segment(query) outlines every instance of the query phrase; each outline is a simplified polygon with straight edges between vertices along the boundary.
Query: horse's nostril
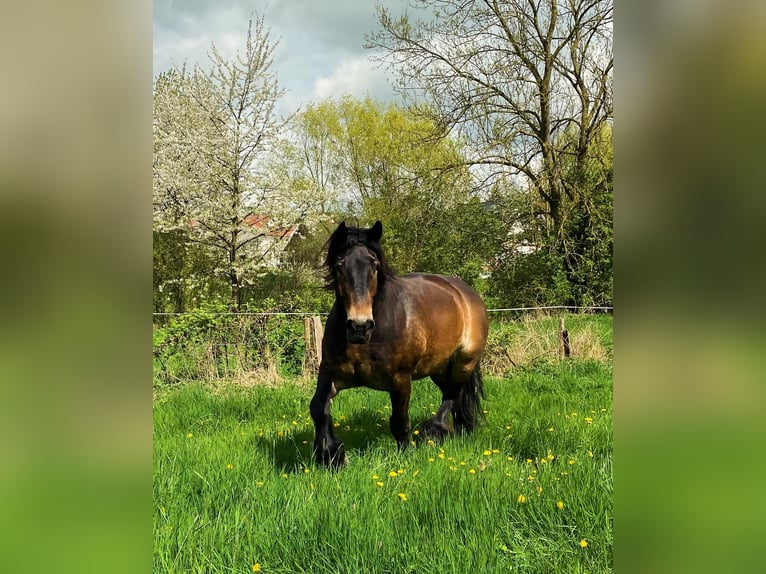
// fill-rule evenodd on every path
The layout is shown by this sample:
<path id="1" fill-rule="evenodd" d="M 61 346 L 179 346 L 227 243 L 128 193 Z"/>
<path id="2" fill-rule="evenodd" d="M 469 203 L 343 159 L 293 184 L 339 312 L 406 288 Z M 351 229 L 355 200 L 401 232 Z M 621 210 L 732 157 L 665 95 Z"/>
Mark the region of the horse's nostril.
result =
<path id="1" fill-rule="evenodd" d="M 366 320 L 362 321 L 356 321 L 348 319 L 346 323 L 347 329 L 354 331 L 359 331 L 363 332 L 371 330 L 375 327 L 375 321 L 371 319 Z"/>

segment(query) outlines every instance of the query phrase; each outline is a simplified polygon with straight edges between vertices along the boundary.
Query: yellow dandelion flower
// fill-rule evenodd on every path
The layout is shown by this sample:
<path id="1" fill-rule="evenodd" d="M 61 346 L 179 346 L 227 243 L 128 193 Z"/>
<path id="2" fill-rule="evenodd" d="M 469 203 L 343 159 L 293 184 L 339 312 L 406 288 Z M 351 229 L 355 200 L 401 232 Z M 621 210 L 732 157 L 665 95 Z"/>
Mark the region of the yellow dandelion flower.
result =
<path id="1" fill-rule="evenodd" d="M 499 454 L 499 449 L 492 449 L 491 453 L 492 452 L 494 454 Z"/>
<path id="2" fill-rule="evenodd" d="M 594 455 L 593 455 L 592 451 L 588 450 L 590 451 L 587 451 L 587 454 L 589 458 L 593 458 Z"/>
<path id="3" fill-rule="evenodd" d="M 505 425 L 505 430 L 510 430 L 511 428 L 511 426 L 507 425 Z"/>
<path id="4" fill-rule="evenodd" d="M 371 476 L 373 480 L 378 480 L 379 478 L 379 476 L 375 474 Z"/>
<path id="5" fill-rule="evenodd" d="M 554 430 L 555 430 L 553 426 L 552 426 L 547 429 L 549 433 L 550 432 L 554 432 Z"/>
<path id="6" fill-rule="evenodd" d="M 587 424 L 592 424 L 593 420 L 591 417 L 585 417 L 584 420 Z"/>
<path id="7" fill-rule="evenodd" d="M 289 478 L 288 474 L 284 473 L 280 476 L 284 479 L 288 479 Z"/>
<path id="8" fill-rule="evenodd" d="M 432 439 L 428 439 L 427 444 L 427 445 L 431 446 L 435 445 L 435 443 Z"/>
<path id="9" fill-rule="evenodd" d="M 559 501 L 561 500 L 557 501 L 556 505 L 559 510 L 563 510 L 564 506 L 564 505 L 563 501 Z"/>
<path id="10" fill-rule="evenodd" d="M 407 495 L 404 493 L 398 493 L 398 495 L 397 495 L 401 502 L 406 501 L 407 501 Z"/>
<path id="11" fill-rule="evenodd" d="M 389 477 L 394 477 L 398 476 L 396 471 L 390 471 L 388 474 Z"/>
<path id="12" fill-rule="evenodd" d="M 338 417 L 340 421 L 341 420 L 346 420 L 346 416 L 344 415 L 342 415 Z"/>
<path id="13" fill-rule="evenodd" d="M 439 460 L 440 459 L 444 459 L 445 457 L 444 453 L 442 452 L 441 451 L 438 455 Z"/>
<path id="14" fill-rule="evenodd" d="M 310 469 L 308 468 L 304 468 L 304 472 L 305 474 L 309 474 L 310 473 Z"/>
<path id="15" fill-rule="evenodd" d="M 460 464 L 462 466 L 466 466 L 467 464 L 467 462 L 465 461 L 461 461 Z"/>
<path id="16" fill-rule="evenodd" d="M 449 469 L 451 471 L 456 471 L 457 469 L 458 468 L 454 466 L 450 466 Z"/>
<path id="17" fill-rule="evenodd" d="M 553 461 L 555 457 L 550 451 L 549 451 L 546 457 L 548 461 Z"/>
<path id="18" fill-rule="evenodd" d="M 476 470 L 472 468 L 467 471 L 471 474 L 476 474 Z"/>
<path id="19" fill-rule="evenodd" d="M 398 469 L 396 472 L 397 475 L 400 475 L 404 473 L 406 471 L 403 469 Z"/>
<path id="20" fill-rule="evenodd" d="M 257 481 L 256 484 L 258 487 L 262 487 L 264 484 L 265 483 L 261 481 Z"/>
<path id="21" fill-rule="evenodd" d="M 415 430 L 414 432 L 413 430 L 413 435 L 417 436 L 421 433 L 420 432 L 419 430 Z"/>
<path id="22" fill-rule="evenodd" d="M 186 438 L 191 438 L 193 437 L 193 433 L 189 432 L 186 436 L 188 437 Z"/>
<path id="23" fill-rule="evenodd" d="M 517 503 L 522 504 L 526 502 L 526 497 L 524 494 L 520 494 L 517 499 Z"/>
<path id="24" fill-rule="evenodd" d="M 232 470 L 233 468 L 233 464 L 230 463 L 226 465 L 226 469 L 228 470 Z"/>
<path id="25" fill-rule="evenodd" d="M 256 562 L 256 563 L 252 565 L 252 572 L 261 572 L 261 567 L 260 563 Z"/>
<path id="26" fill-rule="evenodd" d="M 340 427 L 341 426 L 339 422 L 338 423 L 337 421 L 333 423 L 333 427 L 336 428 Z"/>
<path id="27" fill-rule="evenodd" d="M 584 548 L 588 546 L 588 542 L 584 539 L 583 539 L 579 542 L 579 546 L 582 548 Z"/>
<path id="28" fill-rule="evenodd" d="M 510 456 L 505 457 L 507 458 L 507 461 L 511 461 L 514 459 L 512 458 L 514 457 Z"/>
<path id="29" fill-rule="evenodd" d="M 434 462 L 435 459 L 433 457 L 429 457 L 428 460 L 428 462 Z"/>
<path id="30" fill-rule="evenodd" d="M 382 487 L 384 486 L 384 482 L 381 481 L 377 481 L 376 484 L 378 487 Z"/>
<path id="31" fill-rule="evenodd" d="M 483 453 L 484 456 L 490 456 L 492 453 L 492 451 L 487 449 L 488 450 L 484 450 Z"/>
<path id="32" fill-rule="evenodd" d="M 575 464 L 575 460 L 573 459 L 569 459 L 568 462 L 569 465 L 573 465 Z"/>
<path id="33" fill-rule="evenodd" d="M 278 430 L 277 436 L 279 437 L 283 437 L 284 433 L 284 432 L 280 430 L 279 432 Z"/>
<path id="34" fill-rule="evenodd" d="M 297 421 L 293 420 L 291 421 L 291 425 L 296 426 L 297 426 L 298 422 L 297 424 Z"/>

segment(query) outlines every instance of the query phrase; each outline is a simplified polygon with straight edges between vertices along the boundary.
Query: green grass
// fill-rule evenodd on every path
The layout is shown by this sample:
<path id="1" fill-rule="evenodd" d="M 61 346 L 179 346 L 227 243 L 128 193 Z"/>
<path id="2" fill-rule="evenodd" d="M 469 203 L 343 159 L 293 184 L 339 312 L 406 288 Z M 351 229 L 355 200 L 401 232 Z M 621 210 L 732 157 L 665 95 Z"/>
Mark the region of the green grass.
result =
<path id="1" fill-rule="evenodd" d="M 154 411 L 154 572 L 251 572 L 257 562 L 266 573 L 538 572 L 612 572 L 612 394 L 610 365 L 595 361 L 547 362 L 516 371 L 507 379 L 486 379 L 486 420 L 471 436 L 450 438 L 440 445 L 421 442 L 400 453 L 388 431 L 389 395 L 366 389 L 345 390 L 334 400 L 333 415 L 349 455 L 349 466 L 335 473 L 316 466 L 311 459 L 312 426 L 307 408 L 313 390 L 289 384 L 276 388 L 188 384 L 171 387 L 156 396 Z M 414 427 L 438 408 L 438 389 L 427 380 L 414 383 L 410 414 Z"/>

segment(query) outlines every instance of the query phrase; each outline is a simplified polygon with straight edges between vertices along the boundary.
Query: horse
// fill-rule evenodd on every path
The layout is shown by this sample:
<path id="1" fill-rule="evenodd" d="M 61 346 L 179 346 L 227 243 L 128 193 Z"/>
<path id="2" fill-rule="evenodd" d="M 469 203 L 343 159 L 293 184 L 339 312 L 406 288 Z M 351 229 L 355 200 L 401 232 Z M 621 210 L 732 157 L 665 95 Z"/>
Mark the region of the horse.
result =
<path id="1" fill-rule="evenodd" d="M 390 431 L 401 450 L 407 447 L 411 429 L 408 412 L 412 381 L 430 377 L 442 392 L 442 402 L 435 415 L 422 426 L 422 437 L 440 440 L 453 432 L 460 434 L 472 431 L 482 416 L 481 399 L 485 399 L 480 364 L 488 333 L 488 318 L 485 305 L 480 296 L 463 280 L 449 276 L 417 273 L 399 276 L 389 267 L 380 244 L 383 228 L 379 220 L 370 228 L 349 227 L 342 221 L 326 243 L 326 287 L 335 292 L 335 301 L 325 324 L 316 390 L 310 403 L 310 412 L 315 427 L 314 456 L 322 465 L 337 468 L 348 462 L 343 445 L 335 436 L 330 412 L 331 400 L 341 390 L 362 386 L 390 393 L 391 406 Z M 453 429 L 448 428 L 451 413 Z"/>

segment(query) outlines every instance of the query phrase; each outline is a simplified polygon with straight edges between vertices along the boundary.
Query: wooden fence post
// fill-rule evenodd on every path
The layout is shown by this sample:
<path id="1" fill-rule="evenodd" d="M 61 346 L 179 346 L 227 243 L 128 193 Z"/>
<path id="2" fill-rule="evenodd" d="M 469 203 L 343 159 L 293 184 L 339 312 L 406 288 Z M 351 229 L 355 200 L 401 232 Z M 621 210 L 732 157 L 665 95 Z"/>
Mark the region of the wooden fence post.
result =
<path id="1" fill-rule="evenodd" d="M 305 345 L 304 366 L 304 376 L 316 375 L 322 358 L 322 346 L 323 329 L 321 321 L 317 315 L 312 317 L 305 317 L 304 322 L 304 341 Z"/>
<path id="2" fill-rule="evenodd" d="M 570 345 L 569 334 L 565 326 L 565 321 L 563 317 L 560 317 L 559 324 L 559 329 L 563 352 L 563 356 L 566 358 L 570 357 L 571 351 Z"/>

